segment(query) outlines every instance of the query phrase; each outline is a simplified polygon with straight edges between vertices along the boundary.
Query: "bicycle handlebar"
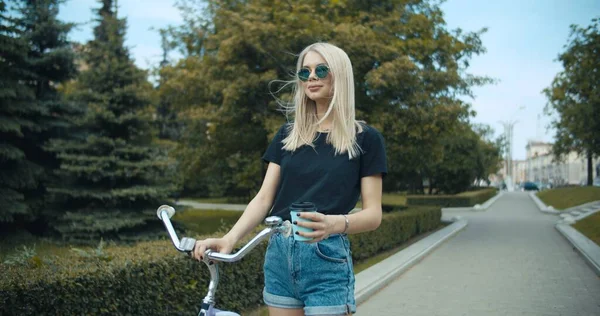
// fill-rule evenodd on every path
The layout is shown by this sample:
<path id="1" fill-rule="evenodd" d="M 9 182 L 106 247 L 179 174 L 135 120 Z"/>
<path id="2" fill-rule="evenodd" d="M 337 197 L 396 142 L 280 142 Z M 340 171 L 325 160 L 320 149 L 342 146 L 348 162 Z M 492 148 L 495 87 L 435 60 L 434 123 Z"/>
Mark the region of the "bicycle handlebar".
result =
<path id="1" fill-rule="evenodd" d="M 289 221 L 282 222 L 282 218 L 275 216 L 265 218 L 265 223 L 268 227 L 262 230 L 243 247 L 234 254 L 227 254 L 215 252 L 209 249 L 205 251 L 205 255 L 202 260 L 207 266 L 209 270 L 211 278 L 207 295 L 204 299 L 199 315 L 208 315 L 214 306 L 216 290 L 219 282 L 219 278 L 218 265 L 212 261 L 225 262 L 234 262 L 240 260 L 254 248 L 264 239 L 275 232 L 280 232 L 287 236 L 290 235 L 292 228 Z M 190 254 L 195 249 L 196 239 L 185 237 L 180 240 L 176 233 L 170 220 L 175 213 L 175 209 L 167 205 L 162 205 L 157 210 L 157 217 L 162 220 L 175 247 L 178 251 Z"/>
<path id="2" fill-rule="evenodd" d="M 275 216 L 265 218 L 265 223 L 269 226 L 261 231 L 236 253 L 231 254 L 227 254 L 215 252 L 209 249 L 205 251 L 205 256 L 210 260 L 222 262 L 235 262 L 241 259 L 254 248 L 264 239 L 277 231 L 281 232 L 285 234 L 289 234 L 291 227 L 288 222 L 283 223 L 282 218 Z M 185 237 L 180 240 L 177 235 L 170 220 L 171 217 L 175 214 L 175 210 L 173 207 L 166 205 L 162 205 L 157 210 L 157 215 L 163 222 L 176 249 L 181 252 L 187 253 L 191 253 L 195 247 L 196 239 Z"/>

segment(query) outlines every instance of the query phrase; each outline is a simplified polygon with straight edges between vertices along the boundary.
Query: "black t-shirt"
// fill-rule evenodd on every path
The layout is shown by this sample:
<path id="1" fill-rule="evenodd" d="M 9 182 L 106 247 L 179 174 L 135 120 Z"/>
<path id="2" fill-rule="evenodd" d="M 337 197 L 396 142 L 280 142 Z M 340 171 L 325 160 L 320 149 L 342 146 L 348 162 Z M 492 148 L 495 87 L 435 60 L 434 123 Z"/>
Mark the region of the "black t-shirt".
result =
<path id="1" fill-rule="evenodd" d="M 357 134 L 357 142 L 361 149 L 360 156 L 349 160 L 348 153 L 334 155 L 336 148 L 326 142 L 327 133 L 318 133 L 313 143 L 316 147 L 305 145 L 298 148 L 293 152 L 284 150 L 282 141 L 287 136 L 289 124 L 284 124 L 277 133 L 262 158 L 266 162 L 271 162 L 280 165 L 280 180 L 273 207 L 270 215 L 279 216 L 286 220 L 290 220 L 289 207 L 294 202 L 311 202 L 316 205 L 318 212 L 326 214 L 348 214 L 355 206 L 359 198 L 361 190 L 361 178 L 372 175 L 378 174 L 387 175 L 386 156 L 383 136 L 374 128 L 363 123 L 363 131 Z"/>

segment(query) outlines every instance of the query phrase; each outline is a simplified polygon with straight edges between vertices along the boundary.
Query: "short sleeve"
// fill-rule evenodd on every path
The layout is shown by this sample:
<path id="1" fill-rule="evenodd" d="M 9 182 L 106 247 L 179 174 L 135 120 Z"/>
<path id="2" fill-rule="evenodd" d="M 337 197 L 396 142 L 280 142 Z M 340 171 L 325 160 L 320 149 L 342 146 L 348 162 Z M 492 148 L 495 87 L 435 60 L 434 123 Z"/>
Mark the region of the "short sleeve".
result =
<path id="1" fill-rule="evenodd" d="M 367 125 L 362 133 L 365 133 L 361 146 L 362 152 L 360 159 L 360 178 L 364 177 L 379 174 L 381 173 L 383 178 L 387 173 L 387 163 L 384 138 L 381 133 L 374 128 Z"/>
<path id="2" fill-rule="evenodd" d="M 281 164 L 281 156 L 283 144 L 282 142 L 285 137 L 286 131 L 286 124 L 284 124 L 278 131 L 273 138 L 266 151 L 262 157 L 262 160 L 267 163 L 271 162 L 275 163 L 279 165 Z"/>

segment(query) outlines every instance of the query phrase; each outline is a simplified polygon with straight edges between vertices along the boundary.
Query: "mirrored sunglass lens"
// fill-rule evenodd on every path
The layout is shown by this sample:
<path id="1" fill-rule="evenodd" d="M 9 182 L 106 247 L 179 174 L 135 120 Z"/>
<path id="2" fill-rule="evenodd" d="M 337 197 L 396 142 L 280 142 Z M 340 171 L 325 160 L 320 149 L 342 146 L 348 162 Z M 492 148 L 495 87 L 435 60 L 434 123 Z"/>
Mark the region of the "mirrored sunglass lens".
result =
<path id="1" fill-rule="evenodd" d="M 307 69 L 302 69 L 298 71 L 298 75 L 299 79 L 303 81 L 307 81 L 310 74 L 310 71 Z"/>
<path id="2" fill-rule="evenodd" d="M 327 77 L 329 70 L 329 68 L 328 67 L 324 65 L 319 65 L 321 66 L 317 66 L 315 70 L 316 76 L 321 79 Z"/>

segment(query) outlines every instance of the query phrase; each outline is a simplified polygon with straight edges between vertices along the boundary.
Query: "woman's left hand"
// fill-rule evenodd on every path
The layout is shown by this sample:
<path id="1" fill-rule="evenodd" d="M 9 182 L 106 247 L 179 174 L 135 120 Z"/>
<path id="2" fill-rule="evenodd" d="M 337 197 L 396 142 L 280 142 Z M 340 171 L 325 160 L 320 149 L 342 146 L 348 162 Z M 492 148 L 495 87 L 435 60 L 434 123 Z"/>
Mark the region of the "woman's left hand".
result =
<path id="1" fill-rule="evenodd" d="M 298 231 L 297 234 L 304 237 L 311 238 L 313 239 L 306 242 L 311 243 L 318 242 L 328 238 L 332 234 L 337 233 L 335 229 L 338 215 L 326 215 L 321 213 L 315 212 L 300 212 L 299 215 L 300 218 L 311 220 L 311 222 L 299 221 L 292 223 L 298 226 L 313 229 L 313 232 L 302 232 Z"/>

